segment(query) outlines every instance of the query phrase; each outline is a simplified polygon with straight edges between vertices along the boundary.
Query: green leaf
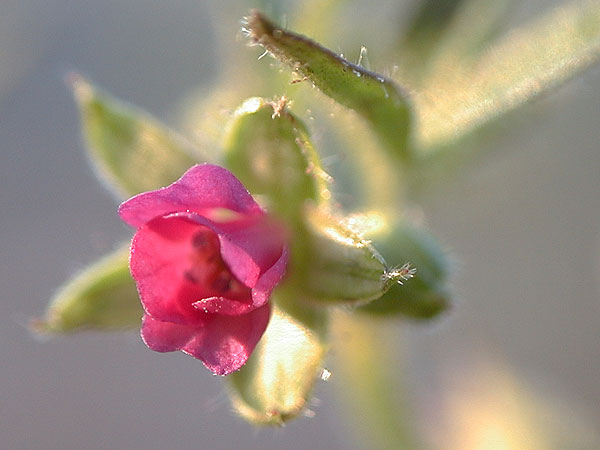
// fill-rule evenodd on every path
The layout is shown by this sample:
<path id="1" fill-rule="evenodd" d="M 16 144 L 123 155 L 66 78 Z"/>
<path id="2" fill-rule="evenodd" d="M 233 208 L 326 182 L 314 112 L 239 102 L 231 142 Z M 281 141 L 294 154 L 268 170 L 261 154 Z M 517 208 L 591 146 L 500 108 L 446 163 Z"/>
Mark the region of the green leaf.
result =
<path id="1" fill-rule="evenodd" d="M 69 79 L 79 107 L 84 135 L 87 142 L 88 153 L 100 178 L 108 184 L 121 198 L 166 186 L 176 180 L 190 167 L 199 162 L 208 161 L 208 156 L 200 153 L 176 134 L 142 111 L 120 102 L 114 98 L 98 90 L 79 75 L 72 74 Z"/>
<path id="2" fill-rule="evenodd" d="M 325 339 L 327 319 L 325 311 L 309 311 L 305 306 L 300 313 L 291 300 L 285 302 L 279 289 L 274 296 L 271 318 L 267 329 L 246 365 L 239 371 L 227 376 L 230 383 L 230 394 L 235 411 L 254 425 L 282 425 L 302 412 L 305 408 L 315 383 L 321 371 L 326 349 Z"/>
<path id="3" fill-rule="evenodd" d="M 438 35 L 446 28 L 456 12 L 460 7 L 464 0 L 424 0 L 417 5 L 417 9 L 412 18 L 404 37 L 406 41 L 414 42 L 424 38 L 427 39 L 432 35 Z M 414 45 L 419 45 L 415 42 Z"/>
<path id="4" fill-rule="evenodd" d="M 302 36 L 278 27 L 257 11 L 253 11 L 247 19 L 246 29 L 252 41 L 262 46 L 276 58 L 287 65 L 303 79 L 309 80 L 325 94 L 342 105 L 354 110 L 367 121 L 386 149 L 395 156 L 404 159 L 409 156 L 409 128 L 411 124 L 411 111 L 406 94 L 394 83 L 382 76 L 367 70 L 346 60 L 315 42 Z"/>
<path id="5" fill-rule="evenodd" d="M 130 274 L 128 265 L 129 245 L 125 245 L 90 266 L 63 286 L 51 301 L 48 307 L 44 318 L 33 321 L 32 326 L 33 330 L 40 333 L 68 333 L 85 329 L 107 330 L 107 331 L 140 327 L 143 310 L 140 302 L 135 284 Z"/>
<path id="6" fill-rule="evenodd" d="M 253 195 L 262 195 L 268 209 L 291 222 L 297 221 L 307 199 L 317 203 L 327 202 L 331 196 L 328 187 L 329 177 L 322 168 L 318 156 L 311 143 L 306 128 L 302 122 L 288 110 L 286 99 L 283 98 L 277 102 L 269 102 L 259 98 L 250 98 L 237 110 L 232 121 L 226 142 L 225 160 L 227 165 Z"/>
<path id="7" fill-rule="evenodd" d="M 443 37 L 446 29 L 464 0 L 422 0 L 418 5 L 401 40 L 400 62 L 405 73 L 412 74 L 420 74 L 429 61 Z M 413 81 L 418 82 L 418 78 Z"/>
<path id="8" fill-rule="evenodd" d="M 375 315 L 390 315 L 399 314 L 416 319 L 431 319 L 446 310 L 450 304 L 450 295 L 448 283 L 450 268 L 450 263 L 446 254 L 433 236 L 424 229 L 415 227 L 405 222 L 401 222 L 391 227 L 391 231 L 381 238 L 374 237 L 375 243 L 388 260 L 403 263 L 408 261 L 417 269 L 413 277 L 402 285 L 395 284 L 380 298 L 358 308 L 359 311 Z"/>
<path id="9" fill-rule="evenodd" d="M 451 67 L 461 64 L 469 63 L 470 59 L 478 55 L 497 34 L 506 19 L 514 0 L 497 0 L 493 1 L 469 0 L 424 0 L 420 5 L 402 41 L 398 63 L 400 67 L 398 79 L 410 80 L 410 85 L 415 87 L 427 84 L 428 76 L 442 74 Z"/>
<path id="10" fill-rule="evenodd" d="M 436 148 L 455 140 L 546 92 L 597 62 L 600 55 L 600 4 L 596 1 L 569 5 L 560 8 L 508 35 L 485 52 L 474 65 L 448 65 L 437 71 L 437 76 L 429 79 L 421 92 L 415 96 L 420 125 L 415 137 L 417 145 L 424 148 Z"/>
<path id="11" fill-rule="evenodd" d="M 477 0 L 462 0 L 452 19 L 448 22 L 434 55 L 434 70 L 443 71 L 450 64 L 458 64 L 467 62 L 480 54 L 493 39 L 497 38 L 501 29 L 506 22 L 510 12 L 515 4 L 514 0 L 496 0 L 492 2 Z"/>

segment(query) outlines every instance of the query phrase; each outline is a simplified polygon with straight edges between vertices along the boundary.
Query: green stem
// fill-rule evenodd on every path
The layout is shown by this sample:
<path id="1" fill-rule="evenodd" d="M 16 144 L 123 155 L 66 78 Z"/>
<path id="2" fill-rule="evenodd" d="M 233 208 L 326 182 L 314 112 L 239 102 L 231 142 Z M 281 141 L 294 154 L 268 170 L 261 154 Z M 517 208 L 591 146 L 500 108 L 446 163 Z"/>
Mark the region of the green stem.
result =
<path id="1" fill-rule="evenodd" d="M 403 353 L 403 348 L 397 344 L 400 340 L 396 323 L 355 314 L 338 313 L 333 316 L 332 331 L 336 338 L 333 350 L 336 358 L 334 377 L 347 405 L 345 409 L 353 414 L 351 419 L 358 436 L 364 440 L 361 448 L 394 450 L 422 449 L 414 436 L 412 423 L 401 377 L 402 368 L 398 366 L 398 353 Z"/>

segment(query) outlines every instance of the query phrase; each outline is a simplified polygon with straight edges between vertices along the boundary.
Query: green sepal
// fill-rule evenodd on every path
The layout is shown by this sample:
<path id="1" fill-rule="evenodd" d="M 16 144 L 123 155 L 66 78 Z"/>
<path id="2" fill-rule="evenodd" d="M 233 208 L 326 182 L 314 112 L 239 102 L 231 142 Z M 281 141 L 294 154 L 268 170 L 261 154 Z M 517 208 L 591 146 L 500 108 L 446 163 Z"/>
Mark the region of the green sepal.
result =
<path id="1" fill-rule="evenodd" d="M 180 177 L 185 171 L 196 163 L 209 161 L 208 155 L 202 153 L 175 133 L 141 110 L 125 104 L 99 90 L 79 75 L 73 74 L 68 78 L 80 110 L 83 133 L 87 144 L 88 154 L 99 177 L 103 181 L 121 198 L 126 198 L 132 195 L 166 186 Z"/>
<path id="2" fill-rule="evenodd" d="M 293 261 L 292 268 L 289 278 L 289 283 L 295 283 L 297 291 L 310 301 L 328 304 L 360 304 L 379 298 L 403 277 L 401 273 L 396 273 L 388 267 L 385 261 L 375 248 L 349 225 L 344 217 L 338 216 L 325 208 L 309 207 L 305 212 L 303 233 L 301 243 L 301 248 Z"/>
<path id="3" fill-rule="evenodd" d="M 250 98 L 238 109 L 231 124 L 226 146 L 225 160 L 232 171 L 254 195 L 258 195 L 269 211 L 283 221 L 289 233 L 292 260 L 285 284 L 292 286 L 298 299 L 320 302 L 342 302 L 347 303 L 364 302 L 381 296 L 395 281 L 394 277 L 389 277 L 385 263 L 370 244 L 344 225 L 344 220 L 329 212 L 330 193 L 328 189 L 329 176 L 323 171 L 317 154 L 310 142 L 305 126 L 288 110 L 284 98 L 278 102 L 269 102 L 259 98 Z"/>
<path id="4" fill-rule="evenodd" d="M 325 94 L 340 104 L 357 112 L 370 126 L 386 149 L 393 155 L 403 160 L 410 156 L 409 135 L 412 111 L 407 96 L 394 82 L 380 75 L 365 69 L 348 61 L 310 39 L 277 26 L 259 12 L 253 11 L 246 19 L 246 29 L 251 41 L 262 46 L 277 59 L 287 65 L 303 79 L 307 79 Z"/>
<path id="5" fill-rule="evenodd" d="M 310 141 L 308 132 L 304 124 L 290 112 L 285 97 L 274 103 L 255 97 L 245 101 L 235 113 L 229 127 L 226 140 L 225 164 L 240 179 L 247 189 L 255 195 L 261 196 L 268 210 L 289 222 L 296 222 L 307 200 L 317 203 L 327 202 L 331 196 L 328 187 L 329 177 L 323 170 L 318 156 Z"/>
<path id="6" fill-rule="evenodd" d="M 391 232 L 380 238 L 374 237 L 375 244 L 389 260 L 400 261 L 409 261 L 416 271 L 413 277 L 402 285 L 398 284 L 393 285 L 382 297 L 358 308 L 358 311 L 375 315 L 394 315 L 398 314 L 415 319 L 430 319 L 435 317 L 446 310 L 450 304 L 450 290 L 448 284 L 450 269 L 450 263 L 446 253 L 432 235 L 423 229 L 415 227 L 406 222 L 401 222 L 390 228 Z"/>
<path id="7" fill-rule="evenodd" d="M 271 299 L 272 313 L 268 327 L 247 363 L 238 371 L 228 376 L 230 397 L 235 411 L 246 420 L 255 425 L 282 425 L 305 410 L 316 381 L 323 369 L 323 360 L 327 349 L 326 340 L 328 316 L 325 310 L 316 311 L 304 306 L 300 308 L 296 305 L 291 291 L 278 289 Z"/>
<path id="8" fill-rule="evenodd" d="M 129 245 L 124 245 L 93 264 L 70 280 L 61 288 L 50 302 L 43 318 L 34 320 L 31 324 L 33 331 L 40 333 L 69 333 L 86 329 L 109 331 L 140 328 L 143 311 L 138 295 L 135 283 L 130 274 L 128 265 Z"/>

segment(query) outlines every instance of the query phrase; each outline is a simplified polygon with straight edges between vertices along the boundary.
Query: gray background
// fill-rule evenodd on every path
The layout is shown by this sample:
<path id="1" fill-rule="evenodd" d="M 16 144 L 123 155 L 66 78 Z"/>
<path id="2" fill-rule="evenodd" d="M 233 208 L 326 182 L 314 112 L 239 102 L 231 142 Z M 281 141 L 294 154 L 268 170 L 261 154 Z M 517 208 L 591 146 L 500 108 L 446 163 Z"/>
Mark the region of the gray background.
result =
<path id="1" fill-rule="evenodd" d="M 220 62 L 214 35 L 218 9 L 230 8 L 232 47 L 236 20 L 245 14 L 250 3 L 142 0 L 130 1 L 3 0 L 0 4 L 0 230 L 0 318 L 0 447 L 10 449 L 193 449 L 344 449 L 356 446 L 336 395 L 336 379 L 318 386 L 315 418 L 300 418 L 282 429 L 255 430 L 233 415 L 219 378 L 211 376 L 197 361 L 179 354 L 159 355 L 147 350 L 135 334 L 87 334 L 40 343 L 24 327 L 30 317 L 40 315 L 57 285 L 131 234 L 117 218 L 114 200 L 95 179 L 83 152 L 76 109 L 61 77 L 74 67 L 113 93 L 178 126 L 177 103 L 196 87 L 214 82 Z M 421 429 L 431 431 L 433 444 L 444 441 L 446 397 L 468 377 L 477 378 L 486 362 L 502 366 L 583 429 L 587 437 L 600 421 L 600 308 L 599 299 L 600 275 L 600 71 L 597 67 L 522 112 L 527 121 L 505 125 L 505 138 L 489 145 L 491 151 L 426 198 L 423 208 L 427 223 L 453 253 L 457 267 L 454 283 L 458 299 L 449 315 L 431 325 L 396 325 L 407 352 L 406 377 Z M 514 24 L 550 7 L 551 2 L 529 1 L 515 9 Z M 368 27 L 353 34 L 356 39 L 376 46 Z M 598 441 L 589 436 L 582 448 L 598 448 Z M 373 2 L 356 1 L 358 12 Z"/>

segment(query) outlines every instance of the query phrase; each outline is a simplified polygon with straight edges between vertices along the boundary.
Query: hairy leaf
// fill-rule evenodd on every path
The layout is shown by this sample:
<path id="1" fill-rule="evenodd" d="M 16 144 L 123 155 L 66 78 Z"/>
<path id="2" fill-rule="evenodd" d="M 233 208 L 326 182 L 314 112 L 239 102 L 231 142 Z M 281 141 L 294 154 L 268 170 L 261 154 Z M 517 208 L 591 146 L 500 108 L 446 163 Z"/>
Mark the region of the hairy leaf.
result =
<path id="1" fill-rule="evenodd" d="M 121 197 L 127 197 L 138 193 L 163 187 L 178 179 L 188 168 L 199 162 L 208 161 L 208 157 L 201 154 L 183 139 L 140 110 L 127 105 L 106 94 L 101 92 L 81 77 L 73 74 L 70 80 L 80 111 L 84 135 L 88 145 L 89 155 L 100 178 L 107 183 Z"/>
<path id="2" fill-rule="evenodd" d="M 129 245 L 125 245 L 90 266 L 64 285 L 50 302 L 44 318 L 40 320 L 35 320 L 32 324 L 33 330 L 42 333 L 67 333 L 85 329 L 114 330 L 132 328 L 139 328 L 143 312 L 135 284 L 130 274 L 128 265 Z"/>
<path id="3" fill-rule="evenodd" d="M 411 124 L 411 109 L 406 94 L 392 81 L 352 63 L 305 37 L 278 27 L 261 14 L 255 11 L 247 19 L 247 31 L 251 40 L 262 46 L 277 59 L 286 64 L 303 79 L 309 80 L 324 93 L 340 104 L 354 110 L 367 121 L 387 150 L 399 158 L 409 157 L 409 128 Z"/>
<path id="4" fill-rule="evenodd" d="M 462 66 L 450 65 L 438 68 L 436 77 L 432 78 L 416 97 L 417 110 L 419 114 L 419 128 L 415 138 L 420 147 L 435 147 L 452 141 L 499 117 L 503 114 L 520 106 L 529 100 L 553 88 L 596 62 L 600 56 L 600 2 L 594 1 L 559 8 L 535 22 L 509 34 L 482 55 L 476 64 Z"/>

